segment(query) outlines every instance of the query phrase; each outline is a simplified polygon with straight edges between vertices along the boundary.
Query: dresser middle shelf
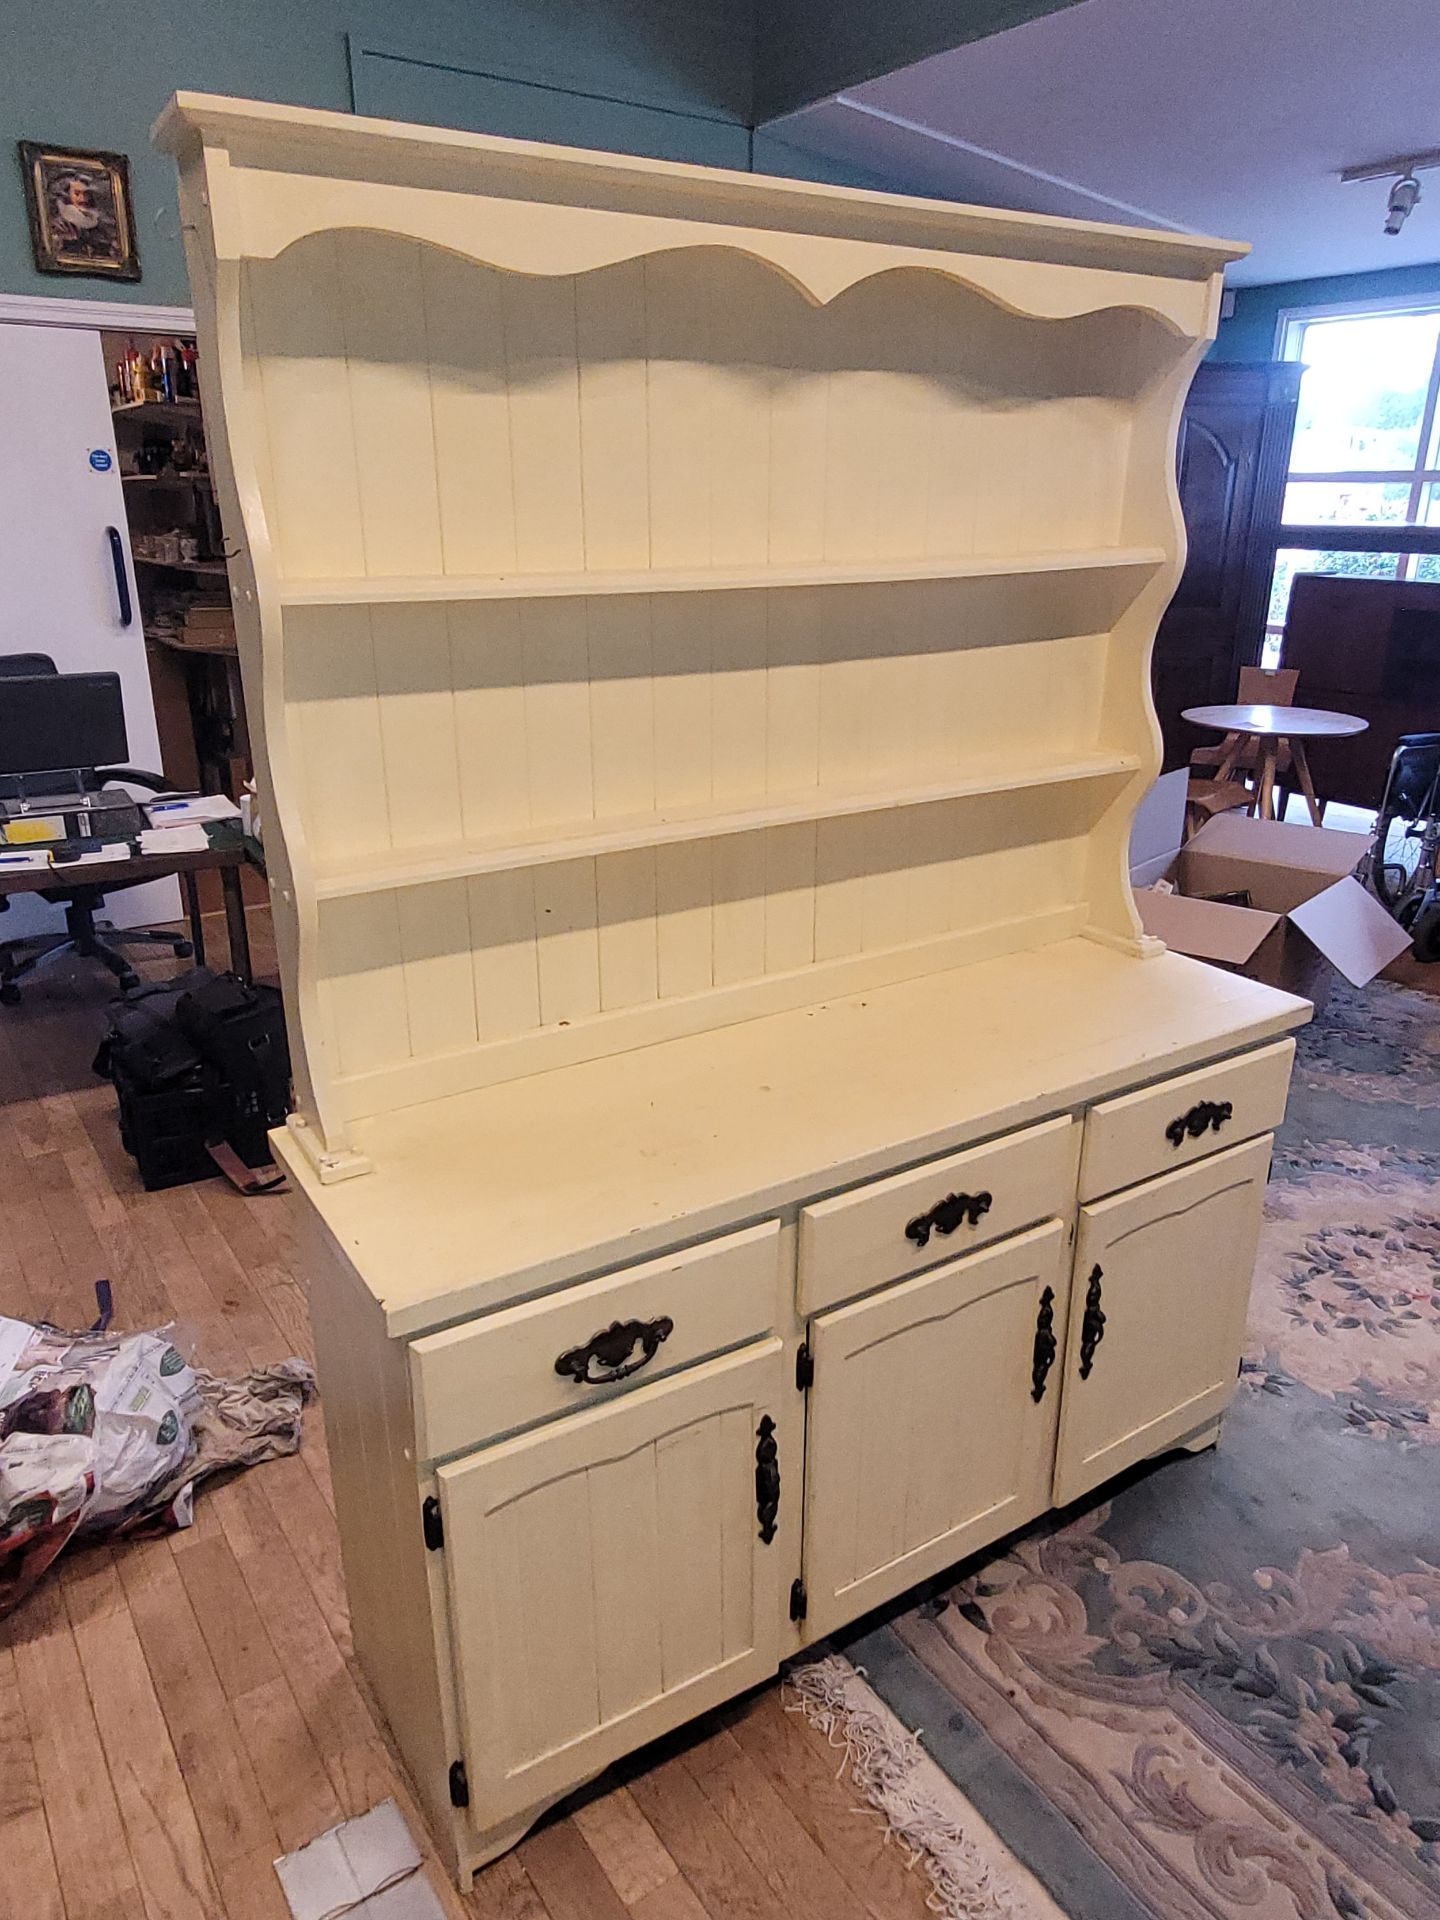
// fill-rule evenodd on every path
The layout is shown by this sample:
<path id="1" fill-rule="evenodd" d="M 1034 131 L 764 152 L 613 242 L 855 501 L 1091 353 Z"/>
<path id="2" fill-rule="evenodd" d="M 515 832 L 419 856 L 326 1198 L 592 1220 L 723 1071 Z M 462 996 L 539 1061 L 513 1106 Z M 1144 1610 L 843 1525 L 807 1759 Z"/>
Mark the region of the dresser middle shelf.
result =
<path id="1" fill-rule="evenodd" d="M 281 582 L 280 600 L 291 607 L 372 606 L 497 599 L 535 599 L 892 584 L 911 582 L 1020 577 L 1058 573 L 1150 572 L 1167 560 L 1165 548 L 1107 546 L 1098 548 L 928 558 L 711 566 L 475 575 L 371 576 L 332 579 L 292 577 Z"/>
<path id="2" fill-rule="evenodd" d="M 927 806 L 973 797 L 1125 779 L 1141 765 L 1136 754 L 1094 750 L 1029 771 L 996 768 L 919 786 L 842 790 L 817 788 L 742 805 L 708 801 L 612 819 L 554 823 L 469 841 L 395 848 L 317 862 L 316 895 L 324 900 L 664 845 L 716 838 L 813 821 Z"/>

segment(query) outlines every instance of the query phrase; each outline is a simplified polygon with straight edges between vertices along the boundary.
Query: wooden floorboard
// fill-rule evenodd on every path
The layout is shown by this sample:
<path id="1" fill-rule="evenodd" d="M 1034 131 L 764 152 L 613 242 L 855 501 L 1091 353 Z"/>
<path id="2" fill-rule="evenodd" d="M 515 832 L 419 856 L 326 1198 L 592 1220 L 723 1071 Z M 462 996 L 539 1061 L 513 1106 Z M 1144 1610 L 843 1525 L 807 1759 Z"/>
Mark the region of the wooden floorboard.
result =
<path id="1" fill-rule="evenodd" d="M 74 1551 L 0 1627 L 0 1858 L 5 1886 L 25 1889 L 25 1920 L 288 1920 L 273 1858 L 393 1794 L 421 1845 L 448 1920 L 919 1920 L 924 1890 L 846 1785 L 819 1736 L 780 1709 L 778 1687 L 751 1697 L 581 1797 L 481 1875 L 464 1901 L 444 1882 L 412 1794 L 352 1656 L 323 1426 L 312 1409 L 301 1452 L 199 1493 L 194 1528 L 168 1538 Z M 313 1349 L 288 1214 L 274 1199 L 241 1197 L 221 1181 L 146 1195 L 118 1141 L 112 1090 L 90 1072 L 111 984 L 85 965 L 66 965 L 26 982 L 23 1003 L 0 1013 L 0 1312 L 81 1328 L 95 1319 L 95 1281 L 111 1280 L 119 1328 L 169 1324 L 198 1363 L 230 1375 Z M 257 969 L 273 961 L 263 909 L 250 916 Z"/>

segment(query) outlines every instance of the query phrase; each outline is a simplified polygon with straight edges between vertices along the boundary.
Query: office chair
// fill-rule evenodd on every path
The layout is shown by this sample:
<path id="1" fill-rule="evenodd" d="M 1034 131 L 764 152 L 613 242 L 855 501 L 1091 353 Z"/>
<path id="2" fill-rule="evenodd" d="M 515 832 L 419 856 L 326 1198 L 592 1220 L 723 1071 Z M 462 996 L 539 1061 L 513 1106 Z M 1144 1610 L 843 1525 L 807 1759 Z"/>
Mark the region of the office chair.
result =
<path id="1" fill-rule="evenodd" d="M 144 882 L 82 881 L 78 879 L 38 890 L 42 899 L 65 908 L 65 932 L 40 935 L 0 944 L 0 1004 L 13 1005 L 20 1001 L 19 979 L 69 953 L 97 960 L 115 976 L 123 992 L 138 984 L 138 976 L 120 947 L 150 944 L 169 948 L 177 958 L 189 957 L 193 947 L 184 937 L 142 929 L 118 930 L 96 919 L 107 891 L 119 891 Z M 78 768 L 76 798 L 96 793 L 113 781 L 160 793 L 171 785 L 163 776 L 125 765 Z M 24 680 L 32 689 L 36 681 L 51 676 L 60 679 L 53 657 L 40 653 L 0 654 L 0 679 Z M 111 710 L 98 716 L 103 723 L 95 738 L 125 750 L 123 713 L 116 681 Z M 22 791 L 28 770 L 0 769 L 0 790 L 11 785 Z M 0 913 L 10 908 L 10 896 L 0 895 Z M 83 739 L 74 743 L 83 750 L 93 742 Z"/>

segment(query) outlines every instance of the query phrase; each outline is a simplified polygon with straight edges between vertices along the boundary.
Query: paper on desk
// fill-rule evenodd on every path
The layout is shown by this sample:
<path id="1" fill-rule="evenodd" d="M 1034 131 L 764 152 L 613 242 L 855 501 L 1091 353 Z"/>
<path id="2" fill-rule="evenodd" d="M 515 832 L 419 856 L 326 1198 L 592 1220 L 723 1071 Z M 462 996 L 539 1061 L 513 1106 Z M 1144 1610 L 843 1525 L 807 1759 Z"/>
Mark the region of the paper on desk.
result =
<path id="1" fill-rule="evenodd" d="M 3 826 L 3 838 L 11 846 L 22 846 L 63 839 L 65 835 L 65 822 L 62 814 L 40 815 L 26 814 L 11 818 Z"/>
<path id="2" fill-rule="evenodd" d="M 0 851 L 0 876 L 7 870 L 45 868 L 51 866 L 51 855 L 49 849 L 31 849 L 22 851 L 10 850 Z"/>
<path id="3" fill-rule="evenodd" d="M 159 856 L 192 851 L 205 851 L 210 844 L 203 825 L 175 825 L 142 830 L 139 837 L 141 854 Z"/>
<path id="4" fill-rule="evenodd" d="M 240 807 L 225 795 L 200 795 L 160 799 L 146 804 L 145 810 L 154 827 L 240 818 Z"/>
<path id="5" fill-rule="evenodd" d="M 127 860 L 132 855 L 129 843 L 121 842 L 103 843 L 95 847 L 61 857 L 57 856 L 54 862 L 56 866 L 86 865 Z"/>

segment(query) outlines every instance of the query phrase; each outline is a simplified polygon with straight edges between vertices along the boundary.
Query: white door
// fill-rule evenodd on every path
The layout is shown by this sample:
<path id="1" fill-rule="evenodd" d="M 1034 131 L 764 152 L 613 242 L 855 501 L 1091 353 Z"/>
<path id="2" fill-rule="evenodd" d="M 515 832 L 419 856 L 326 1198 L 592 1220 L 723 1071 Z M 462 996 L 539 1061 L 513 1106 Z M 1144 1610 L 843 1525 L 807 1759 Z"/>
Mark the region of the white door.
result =
<path id="1" fill-rule="evenodd" d="M 810 1337 L 814 1368 L 808 1416 L 804 1574 L 808 1599 L 806 1638 L 818 1637 L 1033 1518 L 1048 1507 L 1065 1328 L 1065 1227 L 1054 1222 L 814 1319 Z"/>
<path id="2" fill-rule="evenodd" d="M 131 765 L 159 771 L 159 743 L 140 621 L 100 334 L 86 329 L 0 323 L 0 626 L 0 653 L 39 652 L 51 655 L 61 671 L 116 671 L 121 679 Z M 104 915 L 120 926 L 175 920 L 180 912 L 177 883 L 166 881 L 109 896 Z M 0 921 L 0 941 L 59 925 L 62 910 L 29 896 L 16 896 Z M 117 530 L 132 614 L 128 626 L 122 619 L 110 530 Z"/>
<path id="3" fill-rule="evenodd" d="M 1054 1499 L 1061 1506 L 1218 1417 L 1234 1395 L 1273 1139 L 1268 1135 L 1082 1208 L 1076 1246 Z"/>
<path id="4" fill-rule="evenodd" d="M 473 1824 L 485 1829 L 607 1765 L 620 1755 L 773 1674 L 779 1666 L 784 1593 L 797 1563 L 793 1527 L 803 1464 L 782 1431 L 783 1344 L 773 1338 L 439 1469 L 453 1643 Z M 768 1476 L 772 1463 L 780 1474 L 778 1513 L 760 1515 L 757 1468 Z"/>

